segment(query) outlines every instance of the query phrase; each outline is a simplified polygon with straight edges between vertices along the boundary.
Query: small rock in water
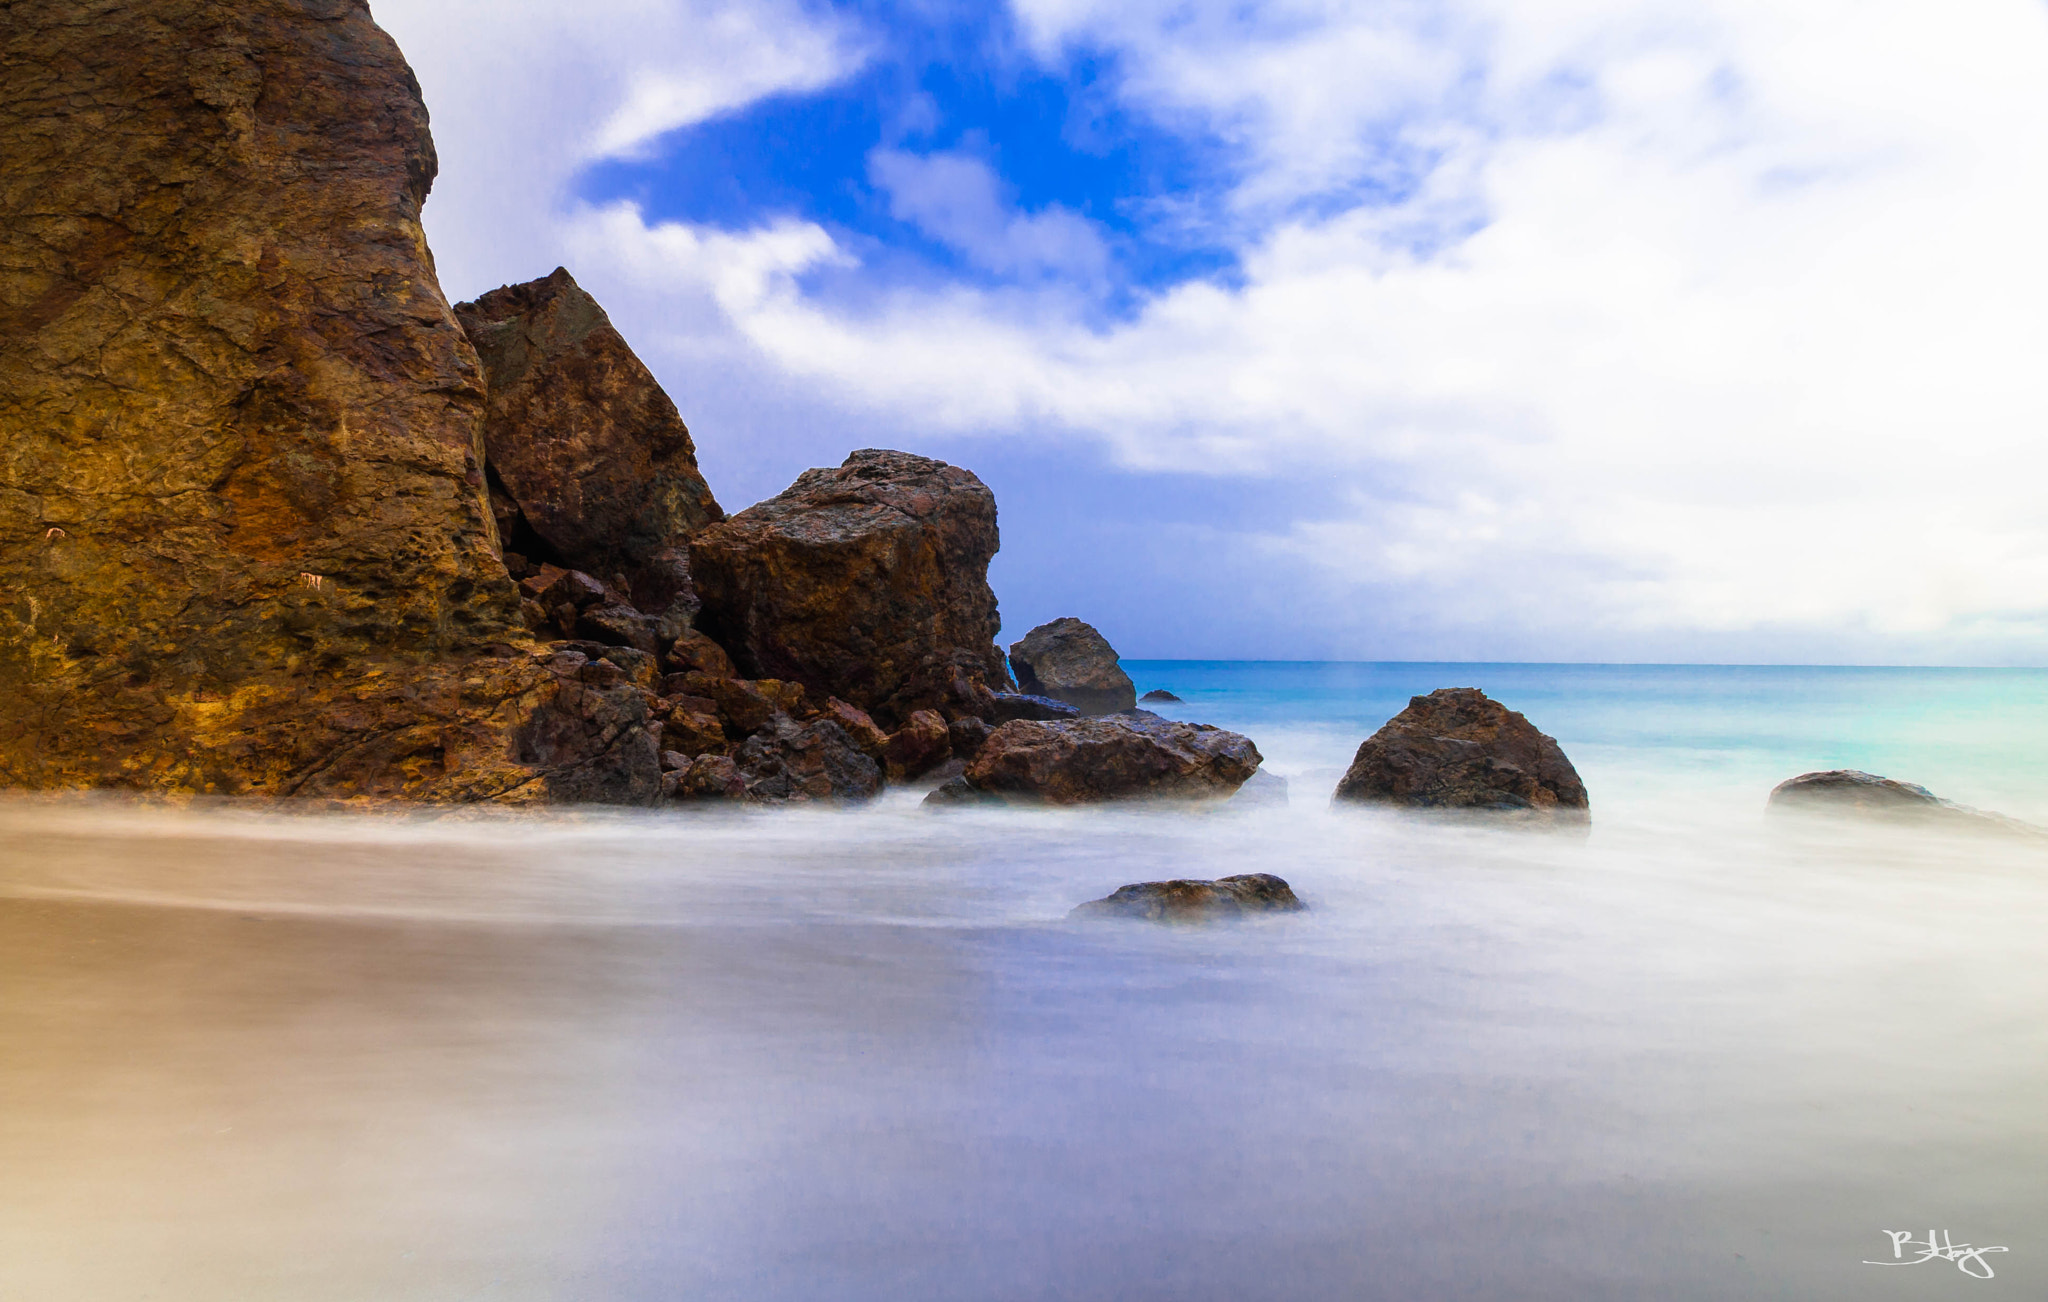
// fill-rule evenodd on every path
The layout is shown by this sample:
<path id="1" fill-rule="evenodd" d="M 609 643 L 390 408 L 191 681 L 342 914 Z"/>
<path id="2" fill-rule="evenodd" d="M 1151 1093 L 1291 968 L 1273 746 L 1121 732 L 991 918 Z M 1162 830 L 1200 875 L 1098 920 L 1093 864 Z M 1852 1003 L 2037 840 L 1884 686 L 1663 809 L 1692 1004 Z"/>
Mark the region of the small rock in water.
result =
<path id="1" fill-rule="evenodd" d="M 1772 792 L 1766 809 L 1771 813 L 1834 813 L 1881 821 L 2033 836 L 2048 836 L 2048 830 L 1995 813 L 1959 805 L 1934 795 L 1925 787 L 1854 770 L 1831 770 L 1803 774 L 1778 785 Z"/>
<path id="2" fill-rule="evenodd" d="M 1269 873 L 1235 875 L 1217 880 L 1173 880 L 1125 885 L 1106 898 L 1079 905 L 1071 914 L 1075 917 L 1117 917 L 1159 922 L 1200 922 L 1235 919 L 1258 913 L 1306 911 L 1305 907 L 1285 880 Z"/>
<path id="3" fill-rule="evenodd" d="M 1153 689 L 1144 694 L 1139 700 L 1146 702 L 1181 703 L 1183 699 L 1169 691 L 1162 689 Z"/>
<path id="4" fill-rule="evenodd" d="M 1069 805 L 1138 798 L 1198 801 L 1228 799 L 1257 769 L 1262 761 L 1256 746 L 1246 737 L 1210 726 L 1166 720 L 1147 711 L 1134 709 L 1109 716 L 1061 722 L 1012 721 L 993 731 L 965 772 L 967 784 L 1018 803 Z"/>
<path id="5" fill-rule="evenodd" d="M 1474 688 L 1451 688 L 1412 698 L 1409 706 L 1363 743 L 1332 797 L 1335 803 L 1381 803 L 1420 809 L 1482 812 L 1545 825 L 1583 826 L 1589 819 L 1586 788 L 1557 742 L 1534 727 L 1523 715 L 1509 710 Z"/>
<path id="6" fill-rule="evenodd" d="M 1009 648 L 1009 662 L 1022 691 L 1052 697 L 1076 706 L 1086 715 L 1102 715 L 1136 707 L 1135 687 L 1121 668 L 1116 651 L 1094 627 L 1069 616 L 1037 627 Z"/>

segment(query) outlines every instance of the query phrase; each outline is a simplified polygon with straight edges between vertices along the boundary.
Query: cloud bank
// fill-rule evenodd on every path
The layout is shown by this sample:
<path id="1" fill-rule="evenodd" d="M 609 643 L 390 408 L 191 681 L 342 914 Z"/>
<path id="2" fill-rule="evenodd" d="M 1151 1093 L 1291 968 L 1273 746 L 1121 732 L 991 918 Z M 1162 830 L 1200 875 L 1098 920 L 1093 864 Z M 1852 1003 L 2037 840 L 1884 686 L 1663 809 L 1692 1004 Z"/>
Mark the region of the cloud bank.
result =
<path id="1" fill-rule="evenodd" d="M 992 61 L 1054 79 L 1086 77 L 1097 115 L 1202 152 L 1202 184 L 1100 202 L 1023 195 L 1005 176 L 1017 153 L 878 131 L 859 173 L 872 226 L 781 202 L 708 220 L 658 192 L 590 194 L 577 179 L 620 152 L 651 158 L 714 116 L 850 83 L 905 37 L 882 18 L 612 1 L 576 23 L 498 3 L 494 42 L 452 50 L 456 3 L 386 4 L 377 11 L 422 68 L 448 175 L 429 222 L 462 291 L 566 257 L 657 356 L 754 427 L 781 420 L 1014 464 L 1029 446 L 1053 476 L 1152 486 L 1152 537 L 1095 574 L 1017 573 L 1033 600 L 1138 611 L 1194 601 L 1213 613 L 1186 653 L 1284 656 L 2048 662 L 2048 523 L 2036 502 L 2048 421 L 2048 254 L 2038 233 L 2048 179 L 2048 6 L 2012 0 L 1940 8 L 1886 0 L 1506 3 L 1213 5 L 1019 0 Z M 1141 245 L 1225 249 L 1222 270 L 1149 279 L 1128 269 Z M 1006 523 L 1006 549 L 1067 553 Z M 831 442 L 759 437 L 767 457 Z M 1256 503 L 1221 511 L 1206 480 Z M 529 216 L 492 223 L 521 186 Z M 1041 510 L 1026 529 L 1074 526 Z"/>

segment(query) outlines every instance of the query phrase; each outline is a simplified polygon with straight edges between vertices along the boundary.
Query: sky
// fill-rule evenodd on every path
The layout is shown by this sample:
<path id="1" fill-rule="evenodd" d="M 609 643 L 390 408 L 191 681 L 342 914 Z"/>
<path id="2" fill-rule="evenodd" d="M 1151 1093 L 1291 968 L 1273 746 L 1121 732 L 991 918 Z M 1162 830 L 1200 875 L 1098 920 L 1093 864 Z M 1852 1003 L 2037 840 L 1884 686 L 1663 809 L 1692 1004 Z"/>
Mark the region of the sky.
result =
<path id="1" fill-rule="evenodd" d="M 1144 0 L 820 3 L 756 0 L 371 0 L 420 76 L 441 159 L 426 226 L 451 300 L 569 266 L 682 407 L 719 500 L 733 512 L 860 447 L 901 447 L 971 468 L 996 491 L 1004 546 L 991 571 L 1009 639 L 1063 614 L 1088 619 L 1128 658 L 2048 665 L 2048 0 L 1386 0 L 1376 3 Z"/>

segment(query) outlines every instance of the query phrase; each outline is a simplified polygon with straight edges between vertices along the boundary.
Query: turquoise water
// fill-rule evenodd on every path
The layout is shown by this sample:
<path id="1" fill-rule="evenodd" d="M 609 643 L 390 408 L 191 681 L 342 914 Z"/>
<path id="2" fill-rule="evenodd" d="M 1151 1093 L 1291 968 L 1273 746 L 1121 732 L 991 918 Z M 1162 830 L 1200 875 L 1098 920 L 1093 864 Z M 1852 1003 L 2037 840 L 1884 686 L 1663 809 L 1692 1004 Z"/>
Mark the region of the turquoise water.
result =
<path id="1" fill-rule="evenodd" d="M 1774 784 L 1804 771 L 1857 768 L 1920 783 L 1947 798 L 2024 817 L 2048 820 L 2048 671 L 1914 668 L 1150 661 L 1126 661 L 1140 693 L 1162 687 L 1186 701 L 1160 711 L 1234 729 L 1258 740 L 1272 770 L 1295 780 L 1310 774 L 1300 795 L 1324 795 L 1361 740 L 1418 695 L 1444 686 L 1478 686 L 1558 739 L 1588 782 L 1595 802 L 1663 799 L 1690 794 L 1715 803 L 1761 803 Z"/>

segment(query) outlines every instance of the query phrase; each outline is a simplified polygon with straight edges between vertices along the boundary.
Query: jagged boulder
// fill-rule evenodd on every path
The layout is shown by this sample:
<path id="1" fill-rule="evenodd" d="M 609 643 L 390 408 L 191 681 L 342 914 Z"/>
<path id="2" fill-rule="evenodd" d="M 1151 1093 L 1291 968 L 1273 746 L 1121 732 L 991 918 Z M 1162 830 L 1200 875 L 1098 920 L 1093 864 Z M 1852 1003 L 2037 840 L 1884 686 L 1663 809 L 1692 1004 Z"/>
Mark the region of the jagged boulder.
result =
<path id="1" fill-rule="evenodd" d="M 992 694 L 990 712 L 987 720 L 996 725 L 1018 719 L 1044 721 L 1083 718 L 1081 710 L 1071 704 L 1045 696 L 1012 692 L 997 692 Z"/>
<path id="2" fill-rule="evenodd" d="M 691 556 L 701 608 L 698 626 L 729 652 L 743 675 L 800 682 L 820 700 L 833 695 L 867 711 L 885 729 L 896 729 L 917 709 L 936 709 L 948 718 L 988 714 L 990 692 L 1010 686 L 993 640 L 1001 622 L 986 570 L 998 546 L 995 499 L 986 486 L 967 470 L 903 452 L 866 450 L 853 453 L 839 468 L 808 470 L 786 491 L 701 532 L 691 543 Z"/>
<path id="3" fill-rule="evenodd" d="M 1220 800 L 1230 797 L 1257 769 L 1262 758 L 1250 739 L 1207 725 L 1174 722 L 1144 711 L 1134 710 L 1117 715 L 1062 722 L 1012 721 L 994 730 L 961 776 L 966 788 L 1012 802 L 1066 805 L 1125 799 Z M 967 798 L 953 789 L 933 802 L 943 804 Z"/>
<path id="4" fill-rule="evenodd" d="M 1103 899 L 1079 905 L 1069 915 L 1078 918 L 1125 918 L 1164 923 L 1196 923 L 1234 920 L 1255 914 L 1303 912 L 1307 909 L 1284 879 L 1269 873 L 1234 875 L 1213 881 L 1181 879 L 1125 885 Z"/>
<path id="5" fill-rule="evenodd" d="M 0 23 L 0 625 L 0 785 L 36 787 L 113 786 L 183 792 L 466 800 L 641 800 L 657 761 L 631 684 L 595 685 L 527 645 L 519 598 L 498 555 L 485 487 L 483 374 L 435 278 L 418 218 L 437 166 L 416 81 L 363 4 L 329 0 L 11 0 Z"/>
<path id="6" fill-rule="evenodd" d="M 689 537 L 724 516 L 697 466 L 694 443 L 676 407 L 591 297 L 560 267 L 546 278 L 493 291 L 454 309 L 483 365 L 488 401 L 484 432 L 493 513 L 505 548 L 529 559 L 587 572 L 620 589 L 622 603 L 665 623 L 660 641 L 671 641 L 697 611 L 686 543 Z"/>
<path id="7" fill-rule="evenodd" d="M 1778 785 L 1771 793 L 1766 809 L 1773 814 L 1833 814 L 1897 825 L 1913 825 L 1955 831 L 1987 832 L 2028 837 L 2048 837 L 2048 830 L 1994 812 L 1975 809 L 1936 796 L 1925 787 L 1854 770 L 1834 770 L 1805 773 Z"/>
<path id="8" fill-rule="evenodd" d="M 1582 825 L 1589 819 L 1587 790 L 1557 741 L 1537 730 L 1527 719 L 1471 688 L 1454 688 L 1412 698 L 1409 706 L 1362 744 L 1333 796 L 1337 803 L 1381 803 L 1420 809 L 1485 812 L 1556 825 Z"/>
<path id="9" fill-rule="evenodd" d="M 1010 647 L 1009 661 L 1018 685 L 1023 693 L 1049 697 L 1073 705 L 1085 715 L 1101 715 L 1134 708 L 1137 703 L 1134 684 L 1121 668 L 1117 653 L 1095 628 L 1070 616 L 1036 627 Z"/>
<path id="10" fill-rule="evenodd" d="M 856 802 L 872 798 L 882 790 L 882 773 L 875 760 L 864 754 L 840 726 L 825 717 L 801 724 L 779 715 L 767 727 L 745 740 L 732 757 L 744 784 L 746 799 L 757 803 Z"/>

